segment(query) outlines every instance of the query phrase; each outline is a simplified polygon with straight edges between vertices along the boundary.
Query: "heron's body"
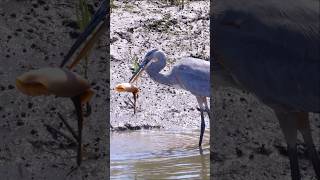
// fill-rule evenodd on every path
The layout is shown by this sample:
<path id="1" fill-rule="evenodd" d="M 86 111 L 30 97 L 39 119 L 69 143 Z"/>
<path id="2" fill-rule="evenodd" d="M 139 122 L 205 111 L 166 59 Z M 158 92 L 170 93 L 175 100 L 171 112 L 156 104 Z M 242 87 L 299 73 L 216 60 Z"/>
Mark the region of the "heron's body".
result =
<path id="1" fill-rule="evenodd" d="M 234 81 L 247 90 L 253 93 L 266 104 L 273 108 L 279 120 L 281 128 L 287 141 L 291 170 L 292 179 L 300 179 L 298 160 L 296 145 L 297 131 L 300 131 L 304 139 L 318 179 L 320 179 L 320 162 L 312 140 L 308 117 L 308 112 L 320 112 L 320 56 L 319 52 L 320 40 L 320 25 L 319 21 L 320 15 L 319 0 L 300 0 L 290 1 L 286 0 L 282 1 L 272 0 L 249 0 L 245 1 L 239 0 L 225 0 L 223 1 L 217 1 L 213 4 L 214 24 L 212 24 L 213 32 L 212 40 L 214 45 L 213 53 L 214 59 L 223 66 L 225 70 Z"/>
<path id="2" fill-rule="evenodd" d="M 179 88 L 186 90 L 196 96 L 201 96 L 210 97 L 210 63 L 207 61 L 201 59 L 189 57 L 181 58 L 178 63 L 173 66 L 169 72 L 164 74 L 160 74 L 160 73 L 155 71 L 151 68 L 146 69 L 146 71 L 150 76 L 154 80 L 160 83 Z"/>

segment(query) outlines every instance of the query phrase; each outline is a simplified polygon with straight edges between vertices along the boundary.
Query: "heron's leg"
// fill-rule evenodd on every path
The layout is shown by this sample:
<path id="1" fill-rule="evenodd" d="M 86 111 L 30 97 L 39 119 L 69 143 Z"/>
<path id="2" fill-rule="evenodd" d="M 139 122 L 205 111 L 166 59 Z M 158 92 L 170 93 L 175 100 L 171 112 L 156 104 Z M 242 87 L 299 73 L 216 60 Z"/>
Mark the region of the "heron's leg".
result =
<path id="1" fill-rule="evenodd" d="M 205 111 L 203 97 L 198 97 L 198 96 L 196 97 L 199 105 L 201 116 L 201 126 L 200 133 L 199 146 L 201 146 L 203 138 L 203 136 L 205 129 L 205 124 L 203 111 Z"/>
<path id="2" fill-rule="evenodd" d="M 298 117 L 298 128 L 302 135 L 305 143 L 307 146 L 309 158 L 313 165 L 317 178 L 318 179 L 320 179 L 320 162 L 319 157 L 315 148 L 311 132 L 309 119 L 308 117 L 308 113 L 299 113 L 297 117 Z"/>
<path id="3" fill-rule="evenodd" d="M 81 105 L 81 101 L 79 96 L 75 96 L 77 97 L 73 97 L 72 100 L 74 104 L 76 111 L 78 119 L 78 134 L 77 139 L 78 143 L 77 158 L 77 163 L 79 167 L 81 165 L 82 157 L 82 136 L 83 120 L 82 109 Z"/>
<path id="4" fill-rule="evenodd" d="M 206 111 L 209 117 L 210 123 L 211 121 L 211 114 L 210 109 L 207 102 L 207 98 L 205 96 L 204 99 L 204 103 Z"/>
<path id="5" fill-rule="evenodd" d="M 137 93 L 133 93 L 133 97 L 134 101 L 133 103 L 134 109 L 134 115 L 136 112 L 136 103 L 137 97 Z"/>
<path id="6" fill-rule="evenodd" d="M 286 141 L 287 142 L 287 146 L 290 164 L 292 180 L 300 180 L 301 178 L 299 170 L 298 156 L 297 151 L 296 141 L 297 139 L 297 119 L 294 115 L 296 114 L 284 111 L 275 111 L 277 116 L 283 133 Z"/>
<path id="7" fill-rule="evenodd" d="M 203 111 L 201 111 L 201 129 L 200 133 L 199 146 L 203 145 L 202 144 L 203 137 L 205 129 L 205 124 Z"/>

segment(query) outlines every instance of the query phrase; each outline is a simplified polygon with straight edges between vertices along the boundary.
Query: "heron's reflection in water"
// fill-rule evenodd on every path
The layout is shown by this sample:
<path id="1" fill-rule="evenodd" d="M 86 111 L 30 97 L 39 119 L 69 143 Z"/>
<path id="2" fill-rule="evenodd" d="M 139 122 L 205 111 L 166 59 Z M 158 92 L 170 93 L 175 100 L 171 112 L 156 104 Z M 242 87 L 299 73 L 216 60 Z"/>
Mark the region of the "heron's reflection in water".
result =
<path id="1" fill-rule="evenodd" d="M 209 179 L 210 172 L 209 169 L 209 138 L 210 134 L 209 131 L 205 133 L 201 152 L 199 151 L 198 140 L 199 131 L 191 131 L 183 130 L 179 131 L 175 130 L 146 130 L 144 131 L 123 132 L 121 133 L 115 132 L 111 133 L 111 163 L 110 167 L 111 171 L 111 179 L 189 179 Z"/>

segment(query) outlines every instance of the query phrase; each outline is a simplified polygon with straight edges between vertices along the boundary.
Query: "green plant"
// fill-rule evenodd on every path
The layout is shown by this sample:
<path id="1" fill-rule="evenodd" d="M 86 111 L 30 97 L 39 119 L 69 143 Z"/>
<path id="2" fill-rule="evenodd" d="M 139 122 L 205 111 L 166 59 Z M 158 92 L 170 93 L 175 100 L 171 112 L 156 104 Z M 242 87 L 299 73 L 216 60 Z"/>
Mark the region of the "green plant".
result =
<path id="1" fill-rule="evenodd" d="M 167 3 L 170 2 L 170 5 L 175 5 L 180 6 L 181 4 L 181 7 L 179 8 L 184 9 L 185 0 L 166 0 Z"/>
<path id="2" fill-rule="evenodd" d="M 132 73 L 133 74 L 137 73 L 137 72 L 139 68 L 138 58 L 135 53 L 134 56 L 132 60 L 133 61 L 132 66 L 130 69 L 131 69 Z"/>
<path id="3" fill-rule="evenodd" d="M 80 28 L 80 29 L 82 32 L 89 23 L 91 19 L 91 15 L 89 11 L 87 0 L 78 0 L 77 9 L 76 7 L 76 12 L 78 24 Z M 83 74 L 86 79 L 88 78 L 88 55 L 87 57 L 86 55 L 85 60 L 82 64 L 82 69 Z"/>
<path id="4" fill-rule="evenodd" d="M 114 3 L 114 0 L 110 0 L 110 8 L 112 12 L 112 8 L 113 9 L 117 7 Z"/>

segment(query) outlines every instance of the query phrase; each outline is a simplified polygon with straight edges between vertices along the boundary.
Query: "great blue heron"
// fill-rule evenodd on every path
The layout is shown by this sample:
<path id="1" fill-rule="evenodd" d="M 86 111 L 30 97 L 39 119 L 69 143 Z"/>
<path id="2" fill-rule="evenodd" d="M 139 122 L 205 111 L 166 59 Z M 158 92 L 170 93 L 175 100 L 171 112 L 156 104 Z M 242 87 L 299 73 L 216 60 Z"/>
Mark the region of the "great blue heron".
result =
<path id="1" fill-rule="evenodd" d="M 263 102 L 273 109 L 278 119 L 287 144 L 291 170 L 291 175 L 292 179 L 297 180 L 301 179 L 299 168 L 296 143 L 297 139 L 297 132 L 300 131 L 306 144 L 310 158 L 314 168 L 317 178 L 320 179 L 320 161 L 312 139 L 308 116 L 308 112 L 320 113 L 320 67 L 319 46 L 320 42 L 319 25 L 319 0 L 304 0 L 288 1 L 266 0 L 259 1 L 251 0 L 246 1 L 236 0 L 220 0 L 212 2 L 211 35 L 213 46 L 211 57 L 214 57 L 211 65 L 220 64 L 218 68 L 214 68 L 213 76 L 215 80 L 223 81 L 228 79 L 231 86 L 232 82 L 238 87 L 241 87 L 253 93 Z"/>
<path id="2" fill-rule="evenodd" d="M 144 69 L 148 72 L 150 76 L 160 83 L 171 85 L 176 85 L 189 91 L 196 96 L 198 101 L 201 113 L 201 129 L 199 142 L 199 146 L 201 146 L 205 127 L 204 116 L 203 111 L 208 112 L 210 118 L 209 109 L 206 98 L 210 96 L 210 63 L 206 61 L 200 59 L 192 58 L 187 58 L 173 68 L 171 72 L 172 76 L 160 76 L 163 74 L 159 74 L 160 70 L 165 66 L 166 62 L 166 58 L 163 52 L 155 49 L 147 53 L 143 62 L 140 67 L 139 72 L 132 77 L 130 82 L 133 82 Z M 65 65 L 71 58 L 79 48 L 80 46 L 84 46 L 83 47 L 75 58 L 74 62 L 68 67 L 71 68 L 76 64 L 83 58 L 92 47 L 94 43 L 98 38 L 106 29 L 107 24 L 105 23 L 108 21 L 105 17 L 107 13 L 107 1 L 103 1 L 101 6 L 95 15 L 91 22 L 85 30 L 80 36 L 70 50 L 61 64 L 61 67 Z M 172 78 L 178 78 L 173 83 Z M 156 61 L 157 58 L 160 61 Z"/>
<path id="3" fill-rule="evenodd" d="M 199 146 L 201 146 L 205 127 L 204 114 L 205 110 L 208 114 L 210 120 L 210 111 L 207 102 L 207 97 L 210 97 L 210 63 L 204 60 L 190 57 L 183 58 L 177 64 L 172 67 L 171 71 L 165 74 L 161 74 L 160 72 L 166 65 L 166 61 L 167 59 L 164 53 L 160 50 L 156 49 L 153 49 L 146 53 L 142 62 L 141 62 L 137 71 L 132 77 L 129 82 L 132 83 L 136 80 L 141 73 L 145 70 L 154 81 L 167 85 L 184 89 L 190 92 L 195 95 L 198 102 L 201 115 L 201 128 L 199 142 Z"/>

